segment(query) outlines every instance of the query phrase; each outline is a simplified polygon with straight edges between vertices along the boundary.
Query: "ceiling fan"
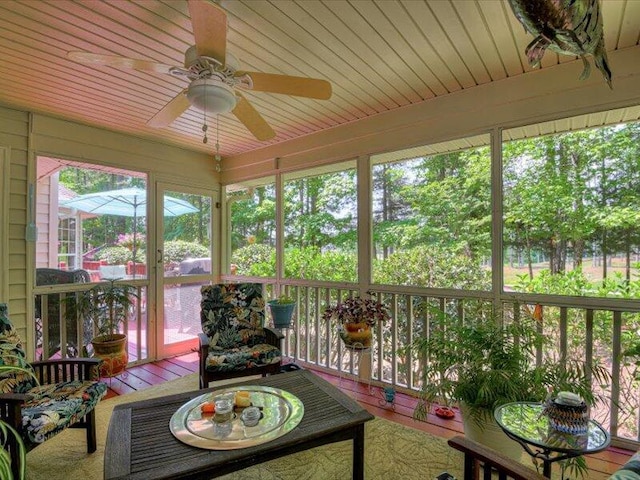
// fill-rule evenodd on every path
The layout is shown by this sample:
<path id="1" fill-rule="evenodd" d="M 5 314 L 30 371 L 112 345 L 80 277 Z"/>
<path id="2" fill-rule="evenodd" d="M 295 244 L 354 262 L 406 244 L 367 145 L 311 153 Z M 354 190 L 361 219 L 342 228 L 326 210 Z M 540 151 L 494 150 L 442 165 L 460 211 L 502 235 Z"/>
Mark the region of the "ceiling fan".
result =
<path id="1" fill-rule="evenodd" d="M 226 51 L 227 17 L 225 12 L 217 5 L 207 0 L 187 0 L 196 44 L 185 51 L 184 67 L 172 66 L 145 60 L 75 51 L 68 52 L 68 58 L 77 62 L 140 70 L 155 73 L 168 74 L 189 80 L 190 84 L 168 103 L 148 121 L 147 125 L 158 128 L 168 126 L 191 106 L 212 114 L 232 112 L 259 141 L 269 140 L 275 136 L 275 132 L 258 112 L 240 92 L 241 89 L 297 96 L 318 99 L 330 99 L 332 92 L 331 84 L 327 80 L 257 72 L 241 71 L 236 57 Z"/>

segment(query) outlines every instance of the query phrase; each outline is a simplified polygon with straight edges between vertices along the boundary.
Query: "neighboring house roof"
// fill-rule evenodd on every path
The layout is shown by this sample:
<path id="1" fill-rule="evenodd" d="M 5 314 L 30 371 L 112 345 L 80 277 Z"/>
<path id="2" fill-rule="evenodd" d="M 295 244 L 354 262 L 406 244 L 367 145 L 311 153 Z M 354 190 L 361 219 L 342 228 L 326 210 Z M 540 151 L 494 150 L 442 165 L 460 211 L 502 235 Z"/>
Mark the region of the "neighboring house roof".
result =
<path id="1" fill-rule="evenodd" d="M 59 204 L 67 200 L 73 199 L 79 195 L 72 190 L 59 183 L 58 186 L 58 202 Z M 68 215 L 75 210 L 67 207 L 58 206 L 59 217 L 61 212 L 65 215 Z M 78 211 L 81 219 L 85 219 L 92 218 L 96 217 L 97 215 L 80 211 Z"/>

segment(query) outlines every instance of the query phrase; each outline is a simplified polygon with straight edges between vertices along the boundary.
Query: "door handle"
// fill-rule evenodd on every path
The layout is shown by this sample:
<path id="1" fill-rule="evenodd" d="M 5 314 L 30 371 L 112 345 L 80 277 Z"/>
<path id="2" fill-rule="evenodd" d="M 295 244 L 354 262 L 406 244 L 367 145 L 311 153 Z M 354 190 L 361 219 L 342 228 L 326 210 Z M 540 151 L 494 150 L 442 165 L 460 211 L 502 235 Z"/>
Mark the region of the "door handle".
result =
<path id="1" fill-rule="evenodd" d="M 157 252 L 158 256 L 156 257 L 158 258 L 157 262 L 158 264 L 162 264 L 163 262 L 163 251 L 160 249 L 158 249 Z"/>

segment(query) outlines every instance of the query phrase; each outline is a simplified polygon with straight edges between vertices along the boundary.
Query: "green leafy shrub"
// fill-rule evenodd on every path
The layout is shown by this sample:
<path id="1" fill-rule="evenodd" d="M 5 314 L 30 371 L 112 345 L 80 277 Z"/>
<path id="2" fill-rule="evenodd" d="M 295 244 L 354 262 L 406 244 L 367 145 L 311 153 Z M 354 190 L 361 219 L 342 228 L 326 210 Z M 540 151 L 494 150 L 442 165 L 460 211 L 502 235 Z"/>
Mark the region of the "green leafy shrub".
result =
<path id="1" fill-rule="evenodd" d="M 125 264 L 132 259 L 132 252 L 128 249 L 122 246 L 115 246 L 111 247 L 107 247 L 102 249 L 96 253 L 96 258 L 99 260 L 104 260 L 110 265 L 120 265 Z M 144 258 L 141 252 L 137 252 L 137 258 Z"/>
<path id="2" fill-rule="evenodd" d="M 189 242 L 181 240 L 165 241 L 164 248 L 164 259 L 165 263 L 175 262 L 178 263 L 188 258 L 197 258 L 208 257 L 210 256 L 210 252 L 209 248 L 200 244 L 193 242 Z"/>
<path id="3" fill-rule="evenodd" d="M 333 250 L 323 251 L 318 248 L 312 247 L 298 248 L 287 249 L 285 256 L 285 276 L 289 278 L 297 278 L 330 281 L 336 281 L 355 282 L 357 275 L 357 257 L 355 252 L 350 252 L 338 250 Z"/>
<path id="4" fill-rule="evenodd" d="M 268 277 L 275 276 L 275 248 L 268 245 L 254 243 L 238 249 L 233 252 L 231 263 L 235 264 L 237 268 L 236 274 L 241 275 Z"/>
<path id="5" fill-rule="evenodd" d="M 462 289 L 471 290 L 491 290 L 491 279 L 490 272 L 482 267 L 477 260 L 472 259 L 462 253 L 458 254 L 449 250 L 430 245 L 424 245 L 394 253 L 384 260 L 374 260 L 374 282 L 383 284 Z"/>

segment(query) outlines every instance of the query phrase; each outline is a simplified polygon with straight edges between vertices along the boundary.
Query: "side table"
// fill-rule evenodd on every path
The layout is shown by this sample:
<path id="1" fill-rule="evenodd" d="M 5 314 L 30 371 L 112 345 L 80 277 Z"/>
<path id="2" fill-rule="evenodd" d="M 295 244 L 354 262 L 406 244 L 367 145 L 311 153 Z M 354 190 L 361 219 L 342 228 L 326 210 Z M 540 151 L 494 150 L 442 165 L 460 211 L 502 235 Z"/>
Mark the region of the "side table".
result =
<path id="1" fill-rule="evenodd" d="M 495 419 L 507 436 L 519 443 L 530 456 L 543 461 L 543 475 L 550 479 L 552 463 L 587 454 L 595 453 L 603 450 L 610 445 L 610 435 L 599 423 L 593 420 L 589 420 L 587 433 L 578 435 L 559 432 L 551 426 L 548 418 L 542 414 L 544 407 L 542 403 L 526 402 L 514 402 L 497 407 L 494 413 Z"/>

